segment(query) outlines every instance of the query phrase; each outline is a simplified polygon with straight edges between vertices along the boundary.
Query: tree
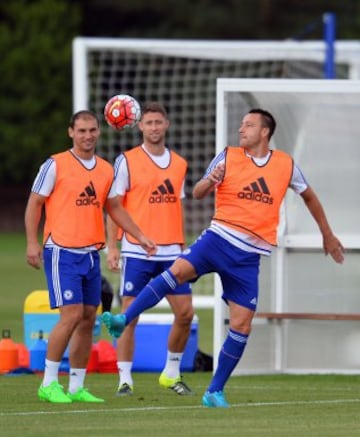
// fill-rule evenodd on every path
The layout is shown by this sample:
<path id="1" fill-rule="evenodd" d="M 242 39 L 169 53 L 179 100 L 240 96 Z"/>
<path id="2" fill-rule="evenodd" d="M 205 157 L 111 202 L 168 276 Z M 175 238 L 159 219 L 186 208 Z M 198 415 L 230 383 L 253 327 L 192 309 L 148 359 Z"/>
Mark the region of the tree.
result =
<path id="1" fill-rule="evenodd" d="M 318 39 L 322 37 L 321 17 L 324 12 L 335 12 L 338 20 L 337 38 L 358 38 L 360 23 L 360 0 L 341 2 L 337 0 L 316 0 L 305 3 L 301 0 L 201 0 L 195 2 L 191 0 L 154 0 L 150 3 L 145 0 L 120 1 L 116 0 L 12 0 L 0 2 L 0 92 L 2 101 L 0 107 L 0 181 L 11 183 L 29 183 L 43 159 L 51 153 L 64 149 L 67 143 L 66 126 L 71 111 L 72 91 L 72 78 L 71 45 L 74 35 L 152 38 L 270 39 L 289 38 L 304 34 L 304 30 L 314 26 L 314 31 L 306 33 L 305 38 Z"/>
<path id="2" fill-rule="evenodd" d="M 131 37 L 146 38 L 189 38 L 253 40 L 270 39 L 285 39 L 307 34 L 303 37 L 310 39 L 322 39 L 322 15 L 327 12 L 335 12 L 338 22 L 338 38 L 357 39 L 359 34 L 360 14 L 360 0 L 348 0 L 342 2 L 338 0 L 314 0 L 310 1 L 298 0 L 177 0 L 135 0 L 129 1 L 107 0 L 76 0 L 82 7 L 84 18 L 82 26 L 82 34 L 88 36 Z M 305 31 L 312 28 L 311 34 Z"/>
<path id="3" fill-rule="evenodd" d="M 66 143 L 66 129 L 71 110 L 71 43 L 80 25 L 79 7 L 63 0 L 14 0 L 0 3 L 0 53 L 2 53 L 0 67 L 0 93 L 2 101 L 0 108 L 0 180 L 6 184 L 28 183 L 33 177 L 42 160 L 58 149 L 63 149 Z"/>

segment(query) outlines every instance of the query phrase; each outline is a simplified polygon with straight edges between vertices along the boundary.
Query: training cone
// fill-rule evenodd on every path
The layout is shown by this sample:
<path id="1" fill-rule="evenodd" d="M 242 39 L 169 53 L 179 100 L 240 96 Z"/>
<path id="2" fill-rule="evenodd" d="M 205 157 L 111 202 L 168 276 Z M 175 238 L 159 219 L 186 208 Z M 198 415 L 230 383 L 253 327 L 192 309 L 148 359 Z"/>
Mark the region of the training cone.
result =
<path id="1" fill-rule="evenodd" d="M 29 368 L 30 366 L 30 353 L 28 349 L 25 344 L 21 343 L 17 343 L 16 345 L 18 352 L 18 366 L 21 368 Z"/>
<path id="2" fill-rule="evenodd" d="M 96 344 L 93 344 L 92 347 L 88 362 L 87 367 L 87 372 L 89 373 L 98 371 L 99 363 L 99 354 L 98 349 Z"/>
<path id="3" fill-rule="evenodd" d="M 98 373 L 118 373 L 117 364 L 116 348 L 109 342 L 105 340 L 99 340 L 97 344 L 98 356 Z"/>
<path id="4" fill-rule="evenodd" d="M 11 338 L 10 330 L 4 329 L 2 332 L 2 338 L 0 341 L 0 373 L 7 373 L 13 370 L 19 366 L 18 349 L 16 345 Z"/>

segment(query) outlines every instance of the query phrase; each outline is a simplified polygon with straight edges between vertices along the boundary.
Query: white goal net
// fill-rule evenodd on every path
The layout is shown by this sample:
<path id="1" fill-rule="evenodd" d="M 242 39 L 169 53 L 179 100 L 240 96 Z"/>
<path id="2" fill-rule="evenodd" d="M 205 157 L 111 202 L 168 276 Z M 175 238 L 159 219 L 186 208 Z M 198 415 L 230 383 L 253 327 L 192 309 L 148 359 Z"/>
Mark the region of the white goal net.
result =
<path id="1" fill-rule="evenodd" d="M 189 173 L 187 181 L 186 227 L 190 242 L 208 224 L 213 211 L 213 203 L 211 198 L 198 202 L 191 200 L 191 186 L 202 176 L 207 165 L 215 154 L 216 92 L 216 78 L 322 78 L 325 48 L 323 41 L 317 41 L 300 43 L 291 41 L 265 42 L 207 41 L 134 39 L 75 38 L 73 45 L 73 82 L 74 110 L 88 108 L 101 115 L 106 102 L 113 94 L 132 94 L 141 103 L 151 100 L 158 100 L 165 104 L 169 112 L 171 125 L 168 136 L 168 145 L 187 159 L 189 163 Z M 117 155 L 139 143 L 139 135 L 137 129 L 115 132 L 103 122 L 101 139 L 98 150 L 99 154 L 112 162 Z M 336 69 L 337 77 L 346 79 L 359 77 L 359 43 L 351 42 L 336 42 Z M 212 293 L 212 284 L 200 280 L 193 290 L 200 293 Z"/>
<path id="2" fill-rule="evenodd" d="M 360 124 L 358 118 L 360 111 L 360 80 L 332 80 L 246 79 L 220 78 L 217 82 L 217 151 L 237 140 L 237 131 L 240 119 L 253 107 L 267 108 L 277 120 L 277 127 L 272 142 L 272 147 L 281 149 L 292 155 L 319 197 L 325 209 L 329 222 L 346 249 L 345 262 L 341 265 L 336 264 L 330 256 L 324 257 L 321 235 L 317 226 L 300 197 L 289 191 L 285 200 L 279 234 L 279 245 L 270 258 L 262 257 L 260 273 L 260 288 L 259 311 L 267 313 L 304 313 L 328 314 L 333 320 L 319 319 L 286 319 L 280 320 L 255 318 L 247 349 L 235 373 L 293 372 L 298 373 L 359 373 L 360 363 L 358 321 L 354 319 L 340 320 L 341 316 L 357 315 L 360 311 L 359 274 L 360 234 L 359 230 L 360 210 L 357 195 L 360 189 L 360 148 L 358 142 L 360 134 Z M 228 330 L 228 310 L 221 300 L 221 285 L 216 277 L 214 315 L 214 352 L 217 357 Z M 337 319 L 332 315 L 341 315 Z"/>

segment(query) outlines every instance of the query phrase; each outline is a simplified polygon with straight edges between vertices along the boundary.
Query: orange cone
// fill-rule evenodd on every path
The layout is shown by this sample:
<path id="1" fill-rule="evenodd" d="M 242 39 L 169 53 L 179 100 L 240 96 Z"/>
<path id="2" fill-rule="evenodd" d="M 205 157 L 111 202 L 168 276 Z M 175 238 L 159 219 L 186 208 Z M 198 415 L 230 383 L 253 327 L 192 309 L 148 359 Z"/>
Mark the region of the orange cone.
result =
<path id="1" fill-rule="evenodd" d="M 17 343 L 16 346 L 18 350 L 18 366 L 21 367 L 25 368 L 29 368 L 30 364 L 30 353 L 28 349 L 25 344 L 21 343 Z"/>
<path id="2" fill-rule="evenodd" d="M 99 340 L 97 344 L 98 356 L 98 373 L 118 373 L 117 364 L 116 348 L 108 341 L 104 340 Z"/>
<path id="3" fill-rule="evenodd" d="M 18 348 L 11 338 L 10 330 L 4 329 L 2 332 L 2 338 L 0 341 L 0 373 L 7 373 L 13 370 L 19 366 Z"/>
<path id="4" fill-rule="evenodd" d="M 88 373 L 92 372 L 96 372 L 98 371 L 99 361 L 99 355 L 97 347 L 97 345 L 93 343 L 89 359 L 87 366 L 87 371 Z"/>

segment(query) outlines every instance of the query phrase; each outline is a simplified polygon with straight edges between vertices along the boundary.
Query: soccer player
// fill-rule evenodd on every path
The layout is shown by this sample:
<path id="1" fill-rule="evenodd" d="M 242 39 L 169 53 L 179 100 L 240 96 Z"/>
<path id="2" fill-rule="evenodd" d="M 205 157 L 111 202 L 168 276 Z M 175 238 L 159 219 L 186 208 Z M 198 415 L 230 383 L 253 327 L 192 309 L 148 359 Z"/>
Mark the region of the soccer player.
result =
<path id="1" fill-rule="evenodd" d="M 170 124 L 166 110 L 163 105 L 157 102 L 149 102 L 143 106 L 139 128 L 142 133 L 143 140 L 142 144 L 120 155 L 115 162 L 115 176 L 116 190 L 124 207 L 134 219 L 137 224 L 154 240 L 158 248 L 157 253 L 149 257 L 146 252 L 130 234 L 122 232 L 109 216 L 107 220 L 108 242 L 108 265 L 111 270 L 118 269 L 120 256 L 117 240 L 121 240 L 122 267 L 120 289 L 122 310 L 126 310 L 146 284 L 153 278 L 167 269 L 180 254 L 184 246 L 184 226 L 182 200 L 185 196 L 184 191 L 184 183 L 188 164 L 183 158 L 167 147 L 165 143 L 166 133 Z M 193 313 L 191 289 L 188 283 L 184 283 L 168 291 L 166 297 L 174 314 L 174 320 L 169 335 L 168 342 L 167 361 L 159 379 L 160 386 L 170 389 L 180 395 L 191 395 L 192 391 L 184 382 L 180 373 L 181 361 L 190 332 Z M 134 336 L 138 318 L 136 317 L 128 325 L 123 335 L 117 342 L 117 364 L 119 371 L 119 384 L 117 392 L 118 397 L 133 394 L 133 380 L 131 372 L 135 345 Z"/>
<path id="2" fill-rule="evenodd" d="M 260 255 L 270 256 L 272 247 L 276 245 L 280 205 L 289 187 L 302 197 L 306 206 L 316 222 L 322 235 L 324 252 L 331 255 L 335 262 L 342 263 L 344 259 L 344 248 L 333 233 L 319 199 L 289 155 L 279 150 L 271 150 L 269 142 L 276 126 L 274 118 L 268 111 L 261 109 L 253 109 L 243 117 L 239 129 L 241 147 L 227 147 L 214 158 L 203 177 L 193 188 L 193 196 L 200 200 L 215 190 L 216 208 L 210 227 L 177 259 L 171 267 L 148 284 L 124 314 L 114 316 L 105 312 L 103 321 L 113 334 L 119 336 L 126 325 L 148 307 L 155 304 L 170 290 L 186 281 L 195 280 L 206 273 L 217 272 L 221 278 L 223 290 L 223 299 L 229 305 L 230 321 L 229 331 L 220 352 L 216 371 L 202 399 L 204 407 L 225 408 L 229 405 L 224 394 L 224 387 L 234 369 L 240 360 L 246 346 L 258 300 L 258 280 Z"/>
<path id="3" fill-rule="evenodd" d="M 80 111 L 72 115 L 68 129 L 68 134 L 72 141 L 72 149 L 53 155 L 43 163 L 34 181 L 25 212 L 25 222 L 27 242 L 27 262 L 35 268 L 39 269 L 43 260 L 49 291 L 50 308 L 59 308 L 61 318 L 52 330 L 49 337 L 43 381 L 37 392 L 40 400 L 56 403 L 87 402 L 103 402 L 103 400 L 90 393 L 84 386 L 87 364 L 91 350 L 96 311 L 101 299 L 101 276 L 98 250 L 105 246 L 104 208 L 117 224 L 137 240 L 144 251 L 150 255 L 156 252 L 156 245 L 143 234 L 119 202 L 115 192 L 113 168 L 109 163 L 95 155 L 95 149 L 100 133 L 99 122 L 95 114 L 89 111 Z M 58 373 L 61 359 L 69 344 L 70 375 L 68 392 L 66 394 L 58 381 Z M 42 211 L 45 206 L 45 221 L 43 239 L 43 250 L 38 241 L 38 232 Z"/>

